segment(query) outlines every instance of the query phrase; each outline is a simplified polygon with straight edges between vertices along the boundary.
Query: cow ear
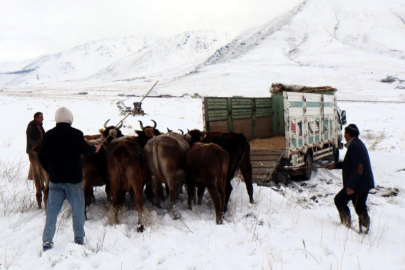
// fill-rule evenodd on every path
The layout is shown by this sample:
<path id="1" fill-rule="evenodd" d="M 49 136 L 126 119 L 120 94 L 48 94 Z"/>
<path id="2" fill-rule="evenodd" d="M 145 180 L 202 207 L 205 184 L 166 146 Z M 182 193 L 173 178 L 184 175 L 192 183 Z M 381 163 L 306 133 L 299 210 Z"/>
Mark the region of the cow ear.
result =
<path id="1" fill-rule="evenodd" d="M 137 135 L 139 136 L 140 134 L 138 130 L 134 130 Z"/>
<path id="2" fill-rule="evenodd" d="M 191 135 L 187 133 L 185 137 L 188 142 L 191 142 Z"/>
<path id="3" fill-rule="evenodd" d="M 104 129 L 99 129 L 100 134 L 102 134 L 106 131 Z"/>

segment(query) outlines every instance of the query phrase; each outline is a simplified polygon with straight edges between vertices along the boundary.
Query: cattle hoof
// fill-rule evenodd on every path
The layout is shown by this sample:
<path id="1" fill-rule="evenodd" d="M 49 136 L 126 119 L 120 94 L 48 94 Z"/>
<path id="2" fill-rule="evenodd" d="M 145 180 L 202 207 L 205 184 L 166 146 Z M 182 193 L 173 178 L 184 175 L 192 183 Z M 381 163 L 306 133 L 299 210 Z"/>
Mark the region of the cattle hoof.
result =
<path id="1" fill-rule="evenodd" d="M 141 224 L 140 223 L 137 227 L 137 231 L 138 233 L 142 233 L 144 230 L 144 226 Z"/>
<path id="2" fill-rule="evenodd" d="M 251 204 L 255 204 L 253 197 L 252 199 L 251 197 L 250 202 Z"/>
<path id="3" fill-rule="evenodd" d="M 221 225 L 224 224 L 222 217 L 221 219 L 217 219 L 217 225 Z"/>
<path id="4" fill-rule="evenodd" d="M 172 219 L 175 220 L 180 219 L 181 215 L 180 217 L 180 213 L 172 211 Z"/>

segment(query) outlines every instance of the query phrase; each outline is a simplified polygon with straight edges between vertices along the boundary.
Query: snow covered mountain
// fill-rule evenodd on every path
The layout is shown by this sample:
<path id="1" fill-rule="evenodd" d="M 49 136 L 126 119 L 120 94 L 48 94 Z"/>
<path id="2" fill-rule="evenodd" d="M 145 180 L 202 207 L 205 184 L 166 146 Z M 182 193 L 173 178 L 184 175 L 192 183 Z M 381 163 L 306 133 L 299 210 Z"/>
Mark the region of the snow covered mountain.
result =
<path id="1" fill-rule="evenodd" d="M 124 57 L 143 49 L 156 41 L 150 37 L 144 37 L 130 36 L 130 37 L 100 40 L 87 43 L 77 46 L 69 50 L 55 54 L 42 56 L 29 61 L 19 62 L 15 64 L 11 63 L 0 64 L 0 85 L 13 86 L 25 85 L 26 84 L 33 85 L 54 82 L 72 81 L 82 79 L 92 75 L 118 60 Z"/>
<path id="2" fill-rule="evenodd" d="M 349 98 L 355 93 L 361 96 L 372 96 L 378 93 L 384 95 L 389 99 L 398 98 L 405 100 L 401 89 L 404 85 L 405 74 L 405 6 L 401 0 L 371 1 L 359 0 L 355 1 L 345 0 L 307 0 L 288 12 L 255 29 L 247 31 L 217 51 L 205 62 L 198 67 L 195 72 L 172 85 L 166 85 L 167 89 L 181 89 L 192 84 L 195 92 L 213 96 L 218 90 L 222 94 L 235 95 L 266 96 L 271 83 L 278 82 L 306 85 L 332 85 L 338 88 L 342 98 Z M 389 75 L 400 78 L 390 84 L 380 82 Z M 240 89 L 239 93 L 234 91 Z"/>
<path id="3" fill-rule="evenodd" d="M 198 93 L 202 95 L 230 95 L 267 96 L 270 84 L 274 82 L 307 85 L 331 85 L 339 89 L 340 98 L 350 98 L 355 91 L 357 95 L 371 99 L 376 94 L 384 95 L 386 99 L 396 99 L 405 100 L 405 94 L 401 92 L 405 87 L 405 6 L 402 0 L 329 0 L 306 0 L 288 12 L 281 14 L 264 25 L 246 31 L 236 37 L 211 30 L 188 31 L 169 38 L 153 39 L 136 38 L 112 39 L 88 43 L 58 54 L 40 57 L 29 63 L 14 65 L 22 67 L 13 69 L 8 68 L 11 64 L 0 64 L 0 87 L 16 87 L 45 84 L 48 88 L 57 88 L 72 89 L 77 87 L 91 89 L 103 87 L 112 90 L 133 89 L 138 86 L 144 86 L 157 79 L 161 80 L 158 92 L 168 94 Z M 380 82 L 389 75 L 397 78 L 391 83 Z"/>
<path id="4" fill-rule="evenodd" d="M 225 32 L 220 34 L 213 30 L 201 30 L 197 31 L 188 31 L 172 37 L 161 39 L 147 47 L 145 47 L 137 52 L 115 62 L 89 78 L 91 80 L 96 80 L 104 82 L 109 81 L 131 81 L 148 76 L 158 76 L 163 75 L 170 78 L 186 74 L 194 69 L 200 64 L 208 59 L 215 51 L 229 42 L 230 36 Z"/>

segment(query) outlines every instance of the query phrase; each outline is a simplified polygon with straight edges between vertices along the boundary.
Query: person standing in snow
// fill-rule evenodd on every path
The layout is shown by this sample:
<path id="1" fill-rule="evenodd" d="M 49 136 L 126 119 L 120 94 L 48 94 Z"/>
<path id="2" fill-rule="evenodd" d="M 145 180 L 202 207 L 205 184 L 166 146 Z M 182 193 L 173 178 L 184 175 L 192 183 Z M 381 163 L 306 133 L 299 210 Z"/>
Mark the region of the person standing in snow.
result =
<path id="1" fill-rule="evenodd" d="M 327 166 L 328 170 L 335 169 L 342 169 L 343 183 L 343 189 L 335 196 L 334 201 L 339 213 L 342 224 L 343 224 L 350 228 L 351 226 L 351 216 L 349 208 L 347 205 L 349 201 L 352 201 L 359 219 L 359 233 L 368 233 L 370 225 L 370 218 L 368 214 L 366 202 L 368 195 L 370 189 L 374 188 L 374 179 L 368 152 L 363 142 L 358 137 L 360 134 L 358 127 L 354 124 L 350 124 L 345 128 L 344 135 L 346 142 L 345 146 L 347 151 L 343 162 L 338 162 Z"/>
<path id="2" fill-rule="evenodd" d="M 45 227 L 43 233 L 43 251 L 53 248 L 53 239 L 56 227 L 57 218 L 66 197 L 71 207 L 73 223 L 74 237 L 74 242 L 83 246 L 85 233 L 84 229 L 85 217 L 85 209 L 84 192 L 82 186 L 82 182 L 83 178 L 82 169 L 81 155 L 90 155 L 98 152 L 101 145 L 90 146 L 85 142 L 83 134 L 80 130 L 71 127 L 73 120 L 72 112 L 67 107 L 60 107 L 55 114 L 56 127 L 45 133 L 38 156 L 41 166 L 48 172 L 50 177 L 49 190 L 49 195 L 47 203 Z"/>
<path id="3" fill-rule="evenodd" d="M 43 127 L 43 116 L 42 112 L 36 112 L 34 115 L 34 120 L 30 121 L 27 127 L 26 132 L 27 143 L 26 148 L 26 153 L 29 154 L 36 141 L 40 141 L 45 133 L 45 131 Z M 31 164 L 30 164 L 28 176 L 28 180 L 33 180 L 33 173 Z"/>

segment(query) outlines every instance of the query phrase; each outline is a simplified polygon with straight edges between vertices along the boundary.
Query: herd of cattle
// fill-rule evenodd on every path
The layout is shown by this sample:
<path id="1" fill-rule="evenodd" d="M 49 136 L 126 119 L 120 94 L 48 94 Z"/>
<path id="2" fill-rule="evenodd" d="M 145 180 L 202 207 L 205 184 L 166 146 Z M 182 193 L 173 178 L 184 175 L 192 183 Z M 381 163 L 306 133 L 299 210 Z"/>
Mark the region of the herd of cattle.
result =
<path id="1" fill-rule="evenodd" d="M 83 185 L 86 208 L 94 201 L 93 186 L 105 186 L 108 201 L 112 202 L 114 214 L 114 222 L 118 222 L 118 210 L 125 200 L 125 195 L 128 190 L 131 198 L 131 206 L 135 203 L 138 213 L 138 224 L 137 231 L 142 232 L 144 228 L 142 220 L 142 198 L 144 192 L 154 205 L 160 207 L 160 202 L 165 200 L 165 193 L 169 196 L 171 203 L 171 216 L 177 220 L 180 216 L 176 206 L 176 199 L 183 186 L 187 188 L 189 210 L 192 208 L 192 202 L 196 203 L 195 190 L 197 189 L 198 204 L 200 204 L 204 193 L 207 188 L 215 208 L 217 224 L 221 224 L 223 220 L 223 215 L 226 211 L 232 190 L 231 180 L 239 167 L 244 178 L 250 201 L 253 204 L 252 168 L 250 157 L 250 145 L 243 134 L 214 132 L 203 132 L 199 130 L 191 130 L 185 134 L 180 130 L 182 134 L 173 132 L 168 129 L 168 133 L 162 133 L 156 128 L 157 124 L 153 119 L 154 125 L 144 127 L 140 120 L 141 130 L 135 130 L 137 136 L 124 136 L 120 130 L 121 126 L 107 126 L 108 121 L 104 122 L 104 127 L 98 135 L 86 135 L 85 139 L 91 145 L 103 143 L 99 152 L 89 156 L 82 156 L 83 170 Z M 40 148 L 39 140 L 29 154 L 30 161 L 34 171 L 34 178 L 38 207 L 41 208 L 42 194 L 44 192 L 44 204 L 46 209 L 49 178 L 38 162 L 38 152 Z"/>

